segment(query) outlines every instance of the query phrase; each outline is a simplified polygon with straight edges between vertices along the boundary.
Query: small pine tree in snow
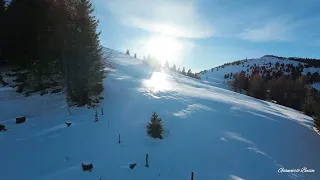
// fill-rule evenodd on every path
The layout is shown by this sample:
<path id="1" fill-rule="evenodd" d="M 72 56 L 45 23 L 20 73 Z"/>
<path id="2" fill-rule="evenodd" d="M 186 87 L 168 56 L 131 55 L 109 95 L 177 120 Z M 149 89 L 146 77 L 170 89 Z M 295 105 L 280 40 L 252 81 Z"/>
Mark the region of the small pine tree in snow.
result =
<path id="1" fill-rule="evenodd" d="M 190 68 L 187 73 L 187 76 L 192 76 L 192 72 Z"/>
<path id="2" fill-rule="evenodd" d="M 130 55 L 130 53 L 128 49 L 126 52 L 126 55 Z"/>
<path id="3" fill-rule="evenodd" d="M 148 121 L 147 130 L 147 134 L 152 137 L 154 138 L 158 138 L 163 139 L 162 135 L 163 129 L 162 119 L 160 118 L 158 118 L 158 114 L 155 112 L 153 112 L 152 116 L 149 122 Z"/>
<path id="4" fill-rule="evenodd" d="M 185 67 L 183 67 L 181 74 L 186 75 Z"/>
<path id="5" fill-rule="evenodd" d="M 176 72 L 177 71 L 175 63 L 171 69 L 172 71 Z"/>
<path id="6" fill-rule="evenodd" d="M 169 64 L 167 60 L 164 67 L 166 68 L 164 69 L 169 69 Z"/>

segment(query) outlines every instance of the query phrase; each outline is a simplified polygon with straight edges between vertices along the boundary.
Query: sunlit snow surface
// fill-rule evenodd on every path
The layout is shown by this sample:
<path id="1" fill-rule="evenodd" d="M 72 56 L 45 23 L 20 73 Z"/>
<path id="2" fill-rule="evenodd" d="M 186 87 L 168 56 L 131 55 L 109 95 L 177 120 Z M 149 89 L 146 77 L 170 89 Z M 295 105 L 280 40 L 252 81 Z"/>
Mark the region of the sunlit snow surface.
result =
<path id="1" fill-rule="evenodd" d="M 85 108 L 71 108 L 72 115 L 69 115 L 63 94 L 25 97 L 16 94 L 11 88 L 0 88 L 0 123 L 7 126 L 8 132 L 0 132 L 0 180 L 69 180 L 73 179 L 82 180 L 130 180 L 179 180 L 190 179 L 191 171 L 195 173 L 195 180 L 223 179 L 228 180 L 252 179 L 256 180 L 285 179 L 305 179 L 318 180 L 320 176 L 320 137 L 313 129 L 312 119 L 292 109 L 267 102 L 261 101 L 223 89 L 223 85 L 205 82 L 165 71 L 153 72 L 139 60 L 115 52 L 114 62 L 118 64 L 117 68 L 110 73 L 105 81 L 104 99 L 101 106 L 104 111 L 104 115 L 99 115 L 99 122 L 93 123 L 95 111 Z M 163 121 L 165 131 L 163 140 L 152 139 L 147 136 L 145 127 L 153 111 L 158 112 Z M 315 173 L 277 173 L 280 167 L 287 169 L 307 168 L 314 169 Z M 82 162 L 92 162 L 94 166 L 93 172 L 82 172 L 81 167 Z M 18 125 L 14 124 L 14 117 L 23 115 L 28 117 L 26 123 Z M 145 153 L 149 154 L 149 168 L 145 167 Z M 134 162 L 138 164 L 133 170 L 129 169 L 129 164 Z M 118 143 L 118 133 L 121 133 L 121 144 Z M 65 126 L 66 121 L 73 123 L 70 127 Z"/>

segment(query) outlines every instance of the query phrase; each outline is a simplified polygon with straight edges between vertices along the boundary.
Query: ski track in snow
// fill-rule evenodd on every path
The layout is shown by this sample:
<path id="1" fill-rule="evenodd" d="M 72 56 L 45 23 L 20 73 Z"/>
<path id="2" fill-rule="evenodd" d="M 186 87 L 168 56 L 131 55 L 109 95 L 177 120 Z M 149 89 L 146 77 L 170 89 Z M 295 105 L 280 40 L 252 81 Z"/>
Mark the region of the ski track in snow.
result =
<path id="1" fill-rule="evenodd" d="M 230 175 L 230 176 L 229 180 L 246 180 L 235 175 Z"/>
<path id="2" fill-rule="evenodd" d="M 0 88 L 0 123 L 7 126 L 8 132 L 0 132 L 0 157 L 1 161 L 0 168 L 1 179 L 10 180 L 52 180 L 56 179 L 63 180 L 75 179 L 79 180 L 98 179 L 126 180 L 130 179 L 153 180 L 171 180 L 190 179 L 191 170 L 195 172 L 195 179 L 199 180 L 218 179 L 234 180 L 251 179 L 267 180 L 272 179 L 305 179 L 318 180 L 320 176 L 319 151 L 320 153 L 319 135 L 314 131 L 312 119 L 292 109 L 275 104 L 259 100 L 229 91 L 227 86 L 220 82 L 201 81 L 163 70 L 155 73 L 139 60 L 116 52 L 114 62 L 118 64 L 117 68 L 110 73 L 104 81 L 104 99 L 98 109 L 103 108 L 104 115 L 99 114 L 99 122 L 94 122 L 95 110 L 78 107 L 71 107 L 72 116 L 68 111 L 63 94 L 25 97 L 15 94 L 14 90 L 9 88 Z M 163 121 L 164 127 L 164 140 L 154 139 L 147 136 L 145 127 L 153 111 L 158 112 Z M 315 169 L 315 173 L 277 173 L 280 167 L 291 169 L 306 167 L 310 169 Z M 92 163 L 94 167 L 92 172 L 83 172 L 80 165 L 84 161 Z M 14 124 L 16 116 L 27 116 L 27 122 L 18 125 Z M 149 154 L 149 168 L 145 167 L 145 153 Z M 137 166 L 131 170 L 128 165 L 135 162 Z M 121 134 L 121 144 L 118 143 L 118 134 Z M 65 122 L 72 122 L 71 126 L 67 127 Z M 220 78 L 212 76 L 213 81 Z"/>
<path id="3" fill-rule="evenodd" d="M 197 111 L 205 110 L 210 111 L 216 111 L 212 109 L 211 108 L 204 105 L 198 104 L 190 104 L 192 105 L 188 105 L 188 107 L 186 109 L 179 111 L 175 113 L 174 114 L 174 115 L 179 117 L 186 118 L 191 114 Z"/>

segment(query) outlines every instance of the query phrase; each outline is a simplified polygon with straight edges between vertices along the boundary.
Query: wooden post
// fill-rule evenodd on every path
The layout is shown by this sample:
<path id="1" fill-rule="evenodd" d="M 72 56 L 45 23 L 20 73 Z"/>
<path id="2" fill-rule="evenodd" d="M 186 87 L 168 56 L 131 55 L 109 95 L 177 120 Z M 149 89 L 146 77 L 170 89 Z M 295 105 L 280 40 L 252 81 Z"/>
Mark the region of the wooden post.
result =
<path id="1" fill-rule="evenodd" d="M 119 138 L 118 142 L 120 145 L 121 141 L 120 139 L 120 135 L 119 133 L 119 137 L 118 140 Z"/>
<path id="2" fill-rule="evenodd" d="M 191 176 L 191 180 L 194 180 L 194 172 L 192 170 Z"/>
<path id="3" fill-rule="evenodd" d="M 146 154 L 146 167 L 149 167 L 148 160 L 148 154 Z"/>

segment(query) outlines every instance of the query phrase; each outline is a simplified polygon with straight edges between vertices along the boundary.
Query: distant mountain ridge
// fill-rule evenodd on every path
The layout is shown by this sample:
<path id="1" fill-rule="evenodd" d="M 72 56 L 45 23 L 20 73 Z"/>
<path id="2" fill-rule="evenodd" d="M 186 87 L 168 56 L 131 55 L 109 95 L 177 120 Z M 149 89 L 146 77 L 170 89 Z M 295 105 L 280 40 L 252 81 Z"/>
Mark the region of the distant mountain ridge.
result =
<path id="1" fill-rule="evenodd" d="M 319 85 L 320 83 L 320 60 L 318 59 L 303 58 L 293 57 L 281 57 L 273 55 L 265 55 L 259 58 L 257 58 L 240 60 L 224 64 L 220 66 L 206 70 L 201 71 L 199 74 L 200 78 L 207 81 L 214 80 L 218 80 L 222 81 L 227 80 L 231 80 L 234 74 L 239 73 L 243 71 L 246 76 L 250 76 L 254 73 L 259 73 L 262 77 L 269 78 L 274 76 L 279 77 L 282 75 L 289 76 L 293 79 L 295 79 L 301 75 L 308 76 L 313 87 L 320 91 Z"/>

